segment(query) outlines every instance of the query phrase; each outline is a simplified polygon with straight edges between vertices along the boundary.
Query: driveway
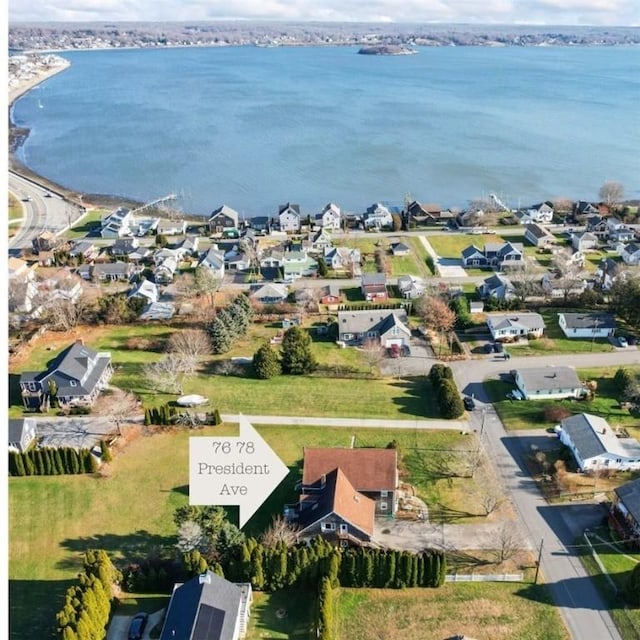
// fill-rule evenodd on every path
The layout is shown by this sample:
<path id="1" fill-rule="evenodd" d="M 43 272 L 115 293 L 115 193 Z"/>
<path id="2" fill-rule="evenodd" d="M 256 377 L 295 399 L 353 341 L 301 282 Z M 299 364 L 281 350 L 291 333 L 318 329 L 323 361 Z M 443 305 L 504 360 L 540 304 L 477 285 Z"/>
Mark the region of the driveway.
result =
<path id="1" fill-rule="evenodd" d="M 418 236 L 427 253 L 432 257 L 439 275 L 443 278 L 464 278 L 468 276 L 462 265 L 461 260 L 455 259 L 446 259 L 440 258 L 424 235 Z"/>
<path id="2" fill-rule="evenodd" d="M 413 341 L 410 347 L 410 355 L 400 357 L 396 358 L 386 357 L 380 362 L 379 367 L 382 374 L 386 376 L 393 376 L 397 377 L 410 376 L 427 375 L 431 367 L 435 361 L 431 350 L 423 344 L 418 344 Z"/>
<path id="3" fill-rule="evenodd" d="M 51 447 L 91 448 L 109 436 L 115 434 L 115 425 L 110 419 L 96 417 L 83 417 L 77 416 L 69 418 L 36 418 L 37 435 L 42 438 L 42 446 Z"/>
<path id="4" fill-rule="evenodd" d="M 106 640 L 127 640 L 127 634 L 130 622 L 133 616 L 129 616 L 115 615 L 112 619 L 108 629 Z M 162 621 L 165 609 L 162 609 L 149 615 L 149 619 L 145 628 L 143 640 L 147 640 L 151 637 L 150 632 Z"/>

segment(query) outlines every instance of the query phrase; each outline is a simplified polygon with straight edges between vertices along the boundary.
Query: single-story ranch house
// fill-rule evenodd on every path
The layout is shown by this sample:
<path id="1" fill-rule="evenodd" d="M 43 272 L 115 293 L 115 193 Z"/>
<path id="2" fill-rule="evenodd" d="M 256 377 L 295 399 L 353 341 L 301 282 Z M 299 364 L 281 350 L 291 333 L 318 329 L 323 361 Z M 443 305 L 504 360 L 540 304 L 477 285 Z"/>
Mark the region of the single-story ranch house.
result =
<path id="1" fill-rule="evenodd" d="M 348 344 L 358 344 L 369 340 L 378 341 L 382 347 L 387 348 L 393 345 L 404 346 L 409 346 L 411 333 L 407 325 L 407 314 L 404 309 L 387 310 L 370 310 L 338 311 L 338 340 Z"/>
<path id="2" fill-rule="evenodd" d="M 613 335 L 616 329 L 616 322 L 613 314 L 590 312 L 582 313 L 558 313 L 558 322 L 560 327 L 567 338 L 606 338 Z"/>
<path id="3" fill-rule="evenodd" d="M 571 451 L 581 471 L 593 471 L 605 469 L 620 470 L 635 470 L 640 469 L 640 445 L 637 440 L 630 438 L 618 438 L 607 422 L 602 418 L 591 414 L 583 413 L 564 419 L 557 430 L 560 439 Z"/>
<path id="4" fill-rule="evenodd" d="M 526 400 L 549 399 L 558 399 L 571 397 L 579 398 L 585 395 L 585 389 L 574 368 L 563 366 L 549 366 L 547 367 L 537 367 L 518 369 L 515 373 L 515 383 Z"/>
<path id="5" fill-rule="evenodd" d="M 487 325 L 493 339 L 505 341 L 516 339 L 521 336 L 525 337 L 531 335 L 538 337 L 543 335 L 545 324 L 541 315 L 537 313 L 511 313 L 509 314 L 491 314 L 487 316 Z"/>
<path id="6" fill-rule="evenodd" d="M 77 340 L 51 361 L 47 370 L 43 372 L 25 372 L 21 374 L 19 382 L 24 405 L 28 409 L 38 410 L 54 387 L 58 403 L 72 405 L 91 405 L 100 393 L 107 385 L 113 373 L 111 362 L 111 354 L 107 352 L 97 352 L 83 344 L 83 340 Z"/>
<path id="7" fill-rule="evenodd" d="M 203 574 L 199 575 L 182 584 L 175 585 L 168 607 L 160 636 L 160 640 L 203 640 L 209 638 L 223 640 L 238 640 L 246 635 L 252 600 L 252 589 L 249 583 L 233 583 L 208 570 Z"/>

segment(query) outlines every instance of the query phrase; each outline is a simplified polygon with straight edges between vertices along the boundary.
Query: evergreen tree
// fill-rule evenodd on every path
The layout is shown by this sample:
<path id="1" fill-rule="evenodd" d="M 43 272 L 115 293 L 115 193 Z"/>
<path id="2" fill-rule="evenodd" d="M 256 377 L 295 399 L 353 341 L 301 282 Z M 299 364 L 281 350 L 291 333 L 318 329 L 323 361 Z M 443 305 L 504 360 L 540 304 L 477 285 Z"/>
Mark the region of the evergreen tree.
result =
<path id="1" fill-rule="evenodd" d="M 293 326 L 286 331 L 283 338 L 282 347 L 282 355 L 281 359 L 283 372 L 288 374 L 299 375 L 311 373 L 317 367 L 317 363 L 313 355 L 311 347 L 312 342 L 309 333 L 298 326 Z"/>
<path id="2" fill-rule="evenodd" d="M 60 450 L 57 447 L 54 452 L 54 463 L 57 475 L 61 475 L 65 474 L 65 467 L 62 454 Z"/>
<path id="3" fill-rule="evenodd" d="M 214 354 L 219 354 L 226 353 L 231 347 L 232 340 L 228 330 L 223 320 L 218 316 L 211 324 L 209 328 L 209 333 L 211 341 L 212 350 Z"/>
<path id="4" fill-rule="evenodd" d="M 251 579 L 252 587 L 257 590 L 264 590 L 265 578 L 263 568 L 263 550 L 261 546 L 256 546 L 251 553 Z"/>
<path id="5" fill-rule="evenodd" d="M 275 351 L 268 342 L 266 342 L 258 348 L 253 357 L 253 368 L 257 378 L 262 379 L 269 379 L 279 375 L 282 371 L 281 363 Z"/>

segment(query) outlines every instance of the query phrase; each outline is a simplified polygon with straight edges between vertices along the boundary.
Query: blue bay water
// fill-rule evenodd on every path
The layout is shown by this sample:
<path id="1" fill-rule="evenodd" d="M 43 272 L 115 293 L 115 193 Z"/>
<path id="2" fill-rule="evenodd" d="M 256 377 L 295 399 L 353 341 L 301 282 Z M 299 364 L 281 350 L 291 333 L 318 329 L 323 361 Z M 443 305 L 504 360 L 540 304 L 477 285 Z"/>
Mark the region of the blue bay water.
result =
<path id="1" fill-rule="evenodd" d="M 180 195 L 179 205 L 187 212 L 205 215 L 225 202 L 247 216 L 274 214 L 281 203 L 298 202 L 305 213 L 314 214 L 330 201 L 355 213 L 378 201 L 402 202 L 406 196 L 444 206 L 465 207 L 472 199 L 496 192 L 513 207 L 558 197 L 594 199 L 605 180 L 622 181 L 628 198 L 640 198 L 640 110 L 640 48 L 597 48 L 423 48 L 414 56 L 364 56 L 347 47 L 271 48 L 215 48 L 68 52 L 71 67 L 18 100 L 12 113 L 16 123 L 30 127 L 32 132 L 18 155 L 29 167 L 61 184 L 82 192 L 121 195 L 146 201 L 174 192 Z"/>

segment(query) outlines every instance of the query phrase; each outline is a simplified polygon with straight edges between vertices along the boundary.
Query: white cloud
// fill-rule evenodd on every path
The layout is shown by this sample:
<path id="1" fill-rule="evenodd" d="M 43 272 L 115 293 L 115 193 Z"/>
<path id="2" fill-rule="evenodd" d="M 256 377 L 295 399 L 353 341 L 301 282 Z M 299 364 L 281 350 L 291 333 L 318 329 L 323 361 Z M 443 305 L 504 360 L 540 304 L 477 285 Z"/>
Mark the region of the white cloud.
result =
<path id="1" fill-rule="evenodd" d="M 411 22 L 416 23 L 447 22 L 468 23 L 497 23 L 625 25 L 640 25 L 640 2 L 636 0 L 404 0 L 310 0 L 183 0 L 49 0 L 42 4 L 39 0 L 11 0 L 9 10 L 10 21 L 169 21 L 231 19 L 269 19 L 285 21 L 311 21 Z"/>

